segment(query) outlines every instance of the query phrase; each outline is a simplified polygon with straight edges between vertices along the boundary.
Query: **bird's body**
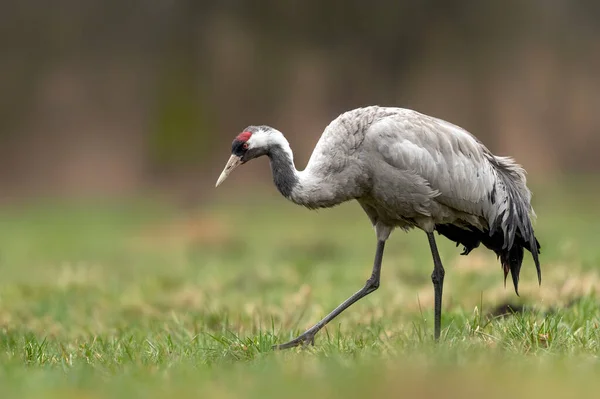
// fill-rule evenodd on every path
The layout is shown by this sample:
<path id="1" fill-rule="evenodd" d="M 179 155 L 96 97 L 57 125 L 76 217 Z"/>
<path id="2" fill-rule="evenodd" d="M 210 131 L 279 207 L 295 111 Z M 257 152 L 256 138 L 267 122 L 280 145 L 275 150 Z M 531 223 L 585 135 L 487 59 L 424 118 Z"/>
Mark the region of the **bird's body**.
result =
<path id="1" fill-rule="evenodd" d="M 519 274 L 525 248 L 531 252 L 541 279 L 538 259 L 539 245 L 534 235 L 531 220 L 534 215 L 530 202 L 531 194 L 527 187 L 524 170 L 511 159 L 495 156 L 469 132 L 451 123 L 407 109 L 372 106 L 345 112 L 326 127 L 303 172 L 295 169 L 291 147 L 279 131 L 266 126 L 249 126 L 233 143 L 231 156 L 241 163 L 261 155 L 269 155 L 275 185 L 285 198 L 310 209 L 331 207 L 350 200 L 357 200 L 367 214 L 376 231 L 378 242 L 384 243 L 394 228 L 409 229 L 416 227 L 428 233 L 435 263 L 437 252 L 432 233 L 436 231 L 463 246 L 465 255 L 482 243 L 499 256 L 506 276 L 510 270 L 517 291 Z M 229 162 L 223 175 L 229 174 Z M 438 269 L 444 272 L 440 262 Z"/>

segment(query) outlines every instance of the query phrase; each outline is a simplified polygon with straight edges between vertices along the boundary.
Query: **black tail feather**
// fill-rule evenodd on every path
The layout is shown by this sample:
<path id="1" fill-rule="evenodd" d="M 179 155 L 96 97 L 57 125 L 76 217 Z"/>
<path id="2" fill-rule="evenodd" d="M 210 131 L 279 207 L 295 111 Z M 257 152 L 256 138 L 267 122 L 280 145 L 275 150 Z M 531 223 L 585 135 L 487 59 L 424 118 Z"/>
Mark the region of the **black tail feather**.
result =
<path id="1" fill-rule="evenodd" d="M 517 244 L 513 246 L 510 250 L 495 251 L 499 257 L 504 271 L 504 283 L 506 286 L 506 279 L 509 272 L 510 271 L 514 286 L 515 292 L 519 297 L 518 289 L 518 285 L 520 276 L 520 271 L 524 255 L 523 247 Z"/>
<path id="2" fill-rule="evenodd" d="M 490 231 L 482 231 L 474 227 L 467 229 L 448 224 L 436 225 L 438 233 L 459 244 L 463 245 L 464 249 L 462 255 L 467 255 L 481 244 L 495 252 L 500 260 L 504 273 L 504 283 L 510 271 L 516 294 L 519 295 L 518 286 L 521 267 L 524 256 L 524 248 L 531 252 L 536 266 L 539 282 L 541 285 L 541 273 L 538 255 L 540 252 L 540 246 L 538 241 L 534 236 L 530 243 L 525 241 L 519 231 L 515 234 L 512 246 L 509 247 L 505 245 L 505 236 L 503 232 L 498 229 L 490 235 Z"/>
<path id="3" fill-rule="evenodd" d="M 541 284 L 541 269 L 539 260 L 539 256 L 541 247 L 537 239 L 533 235 L 533 239 L 530 243 L 529 251 L 532 253 L 532 257 L 533 257 L 537 272 L 538 282 L 540 286 Z"/>
<path id="4" fill-rule="evenodd" d="M 533 210 L 530 203 L 531 193 L 526 186 L 525 171 L 510 158 L 500 158 L 488 153 L 488 158 L 496 173 L 497 178 L 493 188 L 502 192 L 502 205 L 494 209 L 498 212 L 494 217 L 488 232 L 490 241 L 486 243 L 486 240 L 482 239 L 483 244 L 494 251 L 500 258 L 505 274 L 510 270 L 517 295 L 520 270 L 523 258 L 523 249 L 529 250 L 533 257 L 537 272 L 539 285 L 541 282 L 541 270 L 538 255 L 540 251 L 539 243 L 535 236 L 532 224 Z"/>

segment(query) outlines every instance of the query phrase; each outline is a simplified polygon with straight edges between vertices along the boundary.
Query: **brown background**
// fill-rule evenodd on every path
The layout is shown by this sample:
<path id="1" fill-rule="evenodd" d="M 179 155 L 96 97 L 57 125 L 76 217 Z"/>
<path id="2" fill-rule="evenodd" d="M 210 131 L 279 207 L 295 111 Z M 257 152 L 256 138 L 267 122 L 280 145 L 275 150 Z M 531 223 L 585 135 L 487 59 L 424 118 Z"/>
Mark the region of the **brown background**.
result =
<path id="1" fill-rule="evenodd" d="M 228 156 L 231 139 L 248 124 L 270 124 L 286 134 L 296 152 L 297 164 L 302 167 L 326 124 L 344 110 L 371 104 L 402 106 L 438 116 L 467 128 L 498 154 L 513 154 L 535 179 L 550 179 L 559 174 L 590 173 L 600 171 L 600 1 L 527 1 L 302 1 L 86 0 L 34 1 L 0 2 L 0 199 L 7 200 L 45 196 L 126 196 L 149 192 L 207 195 Z M 264 165 L 249 165 L 233 179 L 268 181 Z"/>

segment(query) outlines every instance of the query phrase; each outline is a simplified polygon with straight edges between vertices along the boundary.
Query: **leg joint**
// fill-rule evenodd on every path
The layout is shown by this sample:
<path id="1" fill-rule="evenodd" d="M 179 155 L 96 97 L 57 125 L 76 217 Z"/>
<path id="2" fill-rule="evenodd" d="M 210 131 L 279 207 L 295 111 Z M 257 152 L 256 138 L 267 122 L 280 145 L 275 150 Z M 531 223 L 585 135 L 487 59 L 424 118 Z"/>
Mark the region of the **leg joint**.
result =
<path id="1" fill-rule="evenodd" d="M 441 269 L 435 268 L 431 276 L 432 281 L 434 284 L 438 284 L 443 282 L 445 274 L 445 270 L 440 268 Z"/>
<path id="2" fill-rule="evenodd" d="M 372 292 L 378 289 L 380 285 L 380 281 L 372 276 L 372 277 L 367 280 L 364 288 L 368 293 Z"/>

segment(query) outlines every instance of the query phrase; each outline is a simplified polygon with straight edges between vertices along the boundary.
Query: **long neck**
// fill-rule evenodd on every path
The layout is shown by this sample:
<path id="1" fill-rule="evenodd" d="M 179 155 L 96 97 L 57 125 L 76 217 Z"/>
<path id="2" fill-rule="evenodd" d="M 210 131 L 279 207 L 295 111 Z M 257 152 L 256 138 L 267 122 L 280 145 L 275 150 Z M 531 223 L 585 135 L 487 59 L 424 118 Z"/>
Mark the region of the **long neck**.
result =
<path id="1" fill-rule="evenodd" d="M 353 198 L 354 194 L 345 187 L 342 182 L 353 179 L 338 179 L 332 174 L 327 172 L 327 165 L 322 165 L 318 168 L 310 167 L 301 172 L 297 171 L 294 165 L 292 151 L 286 139 L 280 134 L 275 143 L 271 144 L 268 154 L 270 159 L 272 172 L 275 185 L 283 196 L 295 203 L 312 209 L 326 207 L 331 207 Z"/>
<path id="2" fill-rule="evenodd" d="M 283 196 L 291 200 L 292 198 L 293 191 L 300 189 L 300 176 L 293 163 L 293 154 L 287 142 L 283 145 L 279 143 L 272 146 L 268 154 L 270 160 L 273 177 L 275 185 Z"/>

